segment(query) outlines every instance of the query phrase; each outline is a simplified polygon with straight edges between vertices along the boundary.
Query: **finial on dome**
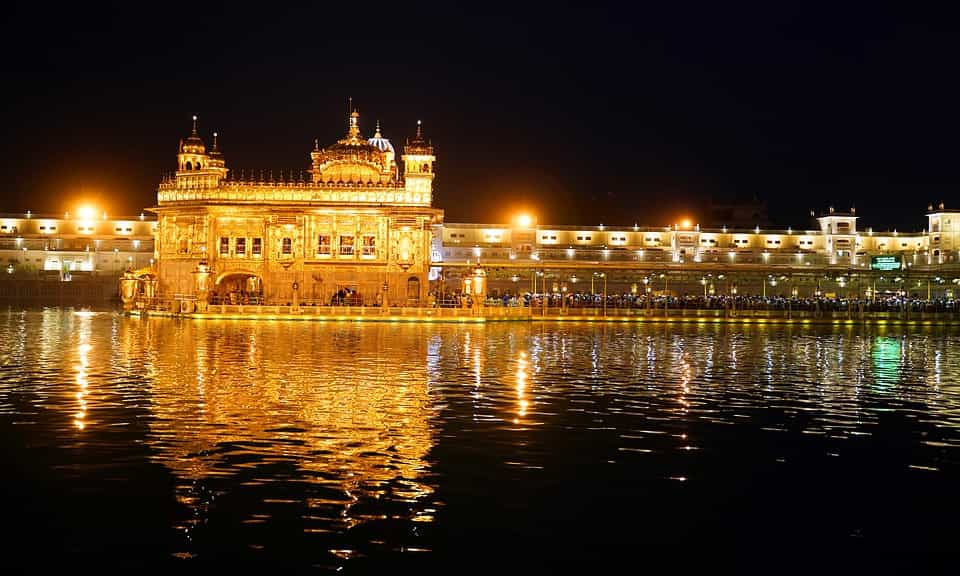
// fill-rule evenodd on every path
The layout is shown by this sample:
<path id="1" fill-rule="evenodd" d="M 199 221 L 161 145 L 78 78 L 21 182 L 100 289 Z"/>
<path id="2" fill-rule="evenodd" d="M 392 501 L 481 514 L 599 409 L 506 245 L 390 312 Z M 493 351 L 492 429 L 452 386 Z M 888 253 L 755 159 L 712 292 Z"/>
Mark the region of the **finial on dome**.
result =
<path id="1" fill-rule="evenodd" d="M 356 139 L 360 137 L 359 124 L 359 112 L 353 108 L 349 116 L 349 126 L 348 137 L 352 139 Z M 351 108 L 352 106 L 352 97 L 351 99 Z"/>
<path id="2" fill-rule="evenodd" d="M 192 130 L 192 135 L 195 136 L 197 135 L 197 122 L 198 118 L 197 115 L 193 115 L 192 118 L 193 125 Z"/>
<path id="3" fill-rule="evenodd" d="M 417 132 L 416 137 L 419 139 L 423 138 L 422 137 L 422 120 L 418 119 L 417 124 Z"/>
<path id="4" fill-rule="evenodd" d="M 375 130 L 374 138 L 382 138 L 380 122 L 381 121 L 377 120 L 376 125 L 376 132 Z"/>
<path id="5" fill-rule="evenodd" d="M 218 132 L 214 131 L 212 134 L 212 151 L 217 153 L 218 149 Z"/>

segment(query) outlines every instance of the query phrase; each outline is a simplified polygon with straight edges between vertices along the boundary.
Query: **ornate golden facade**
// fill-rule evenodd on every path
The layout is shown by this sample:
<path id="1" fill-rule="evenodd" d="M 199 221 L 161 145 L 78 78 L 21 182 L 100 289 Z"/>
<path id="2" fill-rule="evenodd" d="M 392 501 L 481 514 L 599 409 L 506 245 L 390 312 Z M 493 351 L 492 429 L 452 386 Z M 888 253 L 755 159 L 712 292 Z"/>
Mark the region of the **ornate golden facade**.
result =
<path id="1" fill-rule="evenodd" d="M 419 123 L 416 136 L 406 142 L 402 156 L 403 170 L 396 164 L 393 146 L 379 131 L 369 140 L 361 135 L 358 112 L 349 115 L 347 136 L 328 148 L 313 147 L 309 176 L 235 178 L 218 148 L 216 132 L 209 152 L 196 130 L 196 117 L 191 135 L 180 142 L 177 171 L 158 186 L 158 205 L 150 210 L 158 215 L 155 256 L 160 295 L 198 295 L 198 270 L 210 270 L 210 298 L 228 302 L 253 300 L 274 303 L 326 304 L 344 295 L 354 304 L 417 305 L 426 301 L 432 240 L 443 221 L 443 210 L 431 207 L 435 157 L 432 146 L 422 136 Z"/>

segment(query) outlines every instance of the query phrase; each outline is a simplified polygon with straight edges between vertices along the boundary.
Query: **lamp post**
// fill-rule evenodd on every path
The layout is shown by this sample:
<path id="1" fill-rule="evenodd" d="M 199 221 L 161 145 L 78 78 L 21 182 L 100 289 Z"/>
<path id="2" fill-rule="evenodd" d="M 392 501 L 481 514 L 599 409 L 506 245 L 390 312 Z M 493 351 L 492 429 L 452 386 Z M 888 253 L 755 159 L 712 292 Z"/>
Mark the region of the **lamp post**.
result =
<path id="1" fill-rule="evenodd" d="M 603 315 L 606 316 L 607 300 L 607 281 L 605 271 L 600 275 L 603 279 Z"/>
<path id="2" fill-rule="evenodd" d="M 661 276 L 664 280 L 664 315 L 667 316 L 668 314 L 669 297 L 668 292 L 668 276 L 664 273 L 662 273 Z"/>

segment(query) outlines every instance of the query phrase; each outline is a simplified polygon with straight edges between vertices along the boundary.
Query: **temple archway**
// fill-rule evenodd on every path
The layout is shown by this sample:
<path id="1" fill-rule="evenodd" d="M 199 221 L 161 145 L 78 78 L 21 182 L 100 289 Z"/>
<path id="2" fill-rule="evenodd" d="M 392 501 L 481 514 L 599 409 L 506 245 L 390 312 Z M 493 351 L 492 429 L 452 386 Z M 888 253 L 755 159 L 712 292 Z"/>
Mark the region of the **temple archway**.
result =
<path id="1" fill-rule="evenodd" d="M 252 272 L 242 271 L 233 271 L 223 273 L 218 277 L 214 288 L 211 292 L 211 302 L 217 304 L 261 304 L 263 297 L 263 283 L 261 278 Z"/>

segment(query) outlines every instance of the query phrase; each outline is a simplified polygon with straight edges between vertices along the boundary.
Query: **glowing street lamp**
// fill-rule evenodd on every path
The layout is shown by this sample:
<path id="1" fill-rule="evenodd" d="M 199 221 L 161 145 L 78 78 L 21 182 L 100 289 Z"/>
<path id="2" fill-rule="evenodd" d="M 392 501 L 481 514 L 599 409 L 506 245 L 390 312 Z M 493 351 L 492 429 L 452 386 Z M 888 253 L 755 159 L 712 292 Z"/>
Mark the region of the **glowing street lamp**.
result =
<path id="1" fill-rule="evenodd" d="M 85 205 L 78 208 L 76 213 L 78 218 L 84 220 L 90 220 L 94 219 L 96 214 L 96 210 L 94 207 Z"/>
<path id="2" fill-rule="evenodd" d="M 530 228 L 533 223 L 533 218 L 528 214 L 524 213 L 516 216 L 515 218 L 515 222 L 518 227 L 525 228 Z"/>

